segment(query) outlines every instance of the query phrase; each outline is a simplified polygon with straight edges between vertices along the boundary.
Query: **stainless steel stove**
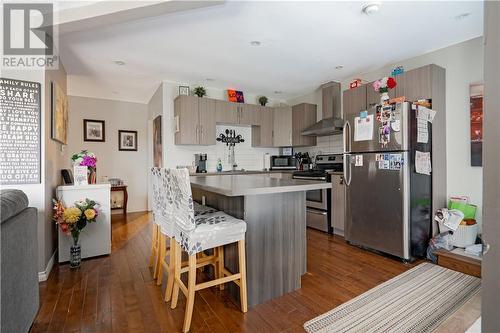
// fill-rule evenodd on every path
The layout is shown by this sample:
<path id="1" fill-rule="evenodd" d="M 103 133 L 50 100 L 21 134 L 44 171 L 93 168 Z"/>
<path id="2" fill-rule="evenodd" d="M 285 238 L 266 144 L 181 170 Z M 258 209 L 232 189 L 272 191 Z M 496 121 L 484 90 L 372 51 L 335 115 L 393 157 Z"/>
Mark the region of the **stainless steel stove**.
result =
<path id="1" fill-rule="evenodd" d="M 331 223 L 332 210 L 331 189 L 322 189 L 320 190 L 312 190 L 306 192 L 307 215 L 307 226 L 316 229 L 333 234 Z M 343 173 L 343 154 L 326 154 L 324 155 L 317 155 L 315 161 L 315 166 L 312 170 L 302 171 L 296 171 L 292 174 L 294 179 L 300 179 L 315 180 L 323 182 L 331 182 L 331 173 Z"/>

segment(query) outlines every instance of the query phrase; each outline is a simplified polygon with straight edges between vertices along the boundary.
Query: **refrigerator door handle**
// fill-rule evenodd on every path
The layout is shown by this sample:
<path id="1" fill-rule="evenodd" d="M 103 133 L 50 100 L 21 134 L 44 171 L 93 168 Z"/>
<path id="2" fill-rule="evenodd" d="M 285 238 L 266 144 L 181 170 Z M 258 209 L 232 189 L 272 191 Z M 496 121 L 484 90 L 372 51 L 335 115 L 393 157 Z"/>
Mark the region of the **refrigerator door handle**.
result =
<path id="1" fill-rule="evenodd" d="M 350 152 L 351 148 L 351 127 L 349 121 L 345 121 L 343 129 L 344 137 L 344 141 L 343 143 L 344 145 L 343 150 L 344 148 L 344 153 L 349 152 Z"/>
<path id="2" fill-rule="evenodd" d="M 349 186 L 351 182 L 351 157 L 350 159 L 351 155 L 349 154 L 344 154 L 343 165 L 343 176 L 344 184 L 347 186 Z M 348 165 L 348 169 L 347 167 Z"/>
<path id="3" fill-rule="evenodd" d="M 348 163 L 349 169 L 348 167 L 349 171 L 349 177 L 347 181 L 346 180 L 346 185 L 349 186 L 350 186 L 352 178 L 352 165 L 350 157 Z"/>

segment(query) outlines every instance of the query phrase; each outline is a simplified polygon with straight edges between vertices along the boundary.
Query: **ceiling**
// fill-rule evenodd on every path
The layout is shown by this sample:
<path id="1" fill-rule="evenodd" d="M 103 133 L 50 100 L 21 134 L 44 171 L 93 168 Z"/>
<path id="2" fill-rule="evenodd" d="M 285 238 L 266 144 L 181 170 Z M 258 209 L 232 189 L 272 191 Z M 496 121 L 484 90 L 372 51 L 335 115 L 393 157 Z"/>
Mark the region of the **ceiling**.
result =
<path id="1" fill-rule="evenodd" d="M 483 35 L 483 3 L 478 1 L 434 2 L 411 1 L 401 2 L 383 2 L 379 12 L 371 17 L 361 13 L 362 2 L 256 2 L 228 1 L 220 5 L 175 13 L 64 34 L 60 38 L 61 58 L 69 77 L 69 94 L 124 100 L 147 103 L 159 83 L 163 80 L 223 89 L 233 88 L 254 94 L 263 94 L 275 98 L 286 99 L 306 94 L 326 81 L 346 79 L 358 74 L 457 43 Z M 251 46 L 250 41 L 261 41 L 261 46 Z M 115 64 L 116 59 L 126 63 L 122 66 Z M 344 67 L 339 70 L 334 68 L 340 65 Z M 278 97 L 274 91 L 282 91 Z"/>

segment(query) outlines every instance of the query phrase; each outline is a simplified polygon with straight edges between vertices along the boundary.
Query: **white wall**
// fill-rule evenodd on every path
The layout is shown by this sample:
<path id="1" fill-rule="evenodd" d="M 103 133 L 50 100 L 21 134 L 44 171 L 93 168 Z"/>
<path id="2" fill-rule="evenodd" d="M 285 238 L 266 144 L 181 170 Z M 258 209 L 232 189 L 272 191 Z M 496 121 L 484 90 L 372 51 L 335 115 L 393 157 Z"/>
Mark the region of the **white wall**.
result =
<path id="1" fill-rule="evenodd" d="M 221 158 L 225 170 L 231 169 L 227 161 L 227 149 L 225 145 L 219 142 L 215 145 L 211 146 L 180 146 L 174 144 L 174 100 L 178 95 L 178 83 L 164 81 L 162 85 L 163 89 L 163 138 L 164 146 L 163 151 L 164 161 L 164 166 L 170 168 L 181 166 L 191 165 L 194 160 L 194 154 L 199 153 L 207 153 L 208 160 L 207 167 L 209 171 L 216 171 L 217 158 Z M 263 168 L 263 156 L 265 153 L 278 154 L 278 148 L 255 148 L 251 147 L 251 130 L 250 126 L 227 126 L 217 125 L 217 135 L 227 128 L 236 130 L 238 134 L 241 134 L 246 141 L 236 146 L 235 150 L 236 162 L 239 168 L 243 168 L 247 170 L 259 170 Z M 226 100 L 226 91 L 217 89 L 213 89 L 207 88 L 207 97 Z M 245 99 L 247 103 L 256 103 L 256 95 L 245 94 Z M 281 101 L 274 100 L 270 100 L 268 105 L 277 105 Z"/>
<path id="2" fill-rule="evenodd" d="M 470 167 L 470 118 L 469 95 L 469 84 L 483 81 L 483 50 L 482 37 L 480 37 L 419 56 L 394 63 L 373 71 L 352 76 L 358 77 L 369 82 L 390 74 L 392 68 L 398 65 L 403 65 L 406 71 L 430 64 L 435 64 L 446 69 L 446 103 L 447 121 L 446 125 L 447 139 L 447 195 L 468 195 L 473 203 L 478 205 L 477 220 L 481 221 L 482 191 L 482 167 Z M 307 150 L 314 153 L 320 150 L 324 152 L 342 152 L 342 137 L 338 135 L 333 137 L 325 137 L 320 139 L 317 147 L 311 147 Z M 321 95 L 319 91 L 314 91 L 302 97 L 289 100 L 288 103 L 295 104 L 302 101 L 318 104 L 318 113 L 321 118 Z M 348 89 L 349 79 L 342 83 L 342 90 Z"/>
<path id="3" fill-rule="evenodd" d="M 148 155 L 148 130 L 147 126 L 148 116 L 148 108 L 146 104 L 84 97 L 69 96 L 69 108 L 70 109 L 68 143 L 66 148 L 64 168 L 72 168 L 70 158 L 73 153 L 86 149 L 96 154 L 97 158 L 97 176 L 99 182 L 104 175 L 110 178 L 121 178 L 128 187 L 128 211 L 147 211 L 148 188 L 147 181 Z M 83 137 L 83 119 L 105 120 L 105 142 L 84 142 Z M 118 130 L 131 130 L 138 131 L 138 151 L 118 151 Z"/>

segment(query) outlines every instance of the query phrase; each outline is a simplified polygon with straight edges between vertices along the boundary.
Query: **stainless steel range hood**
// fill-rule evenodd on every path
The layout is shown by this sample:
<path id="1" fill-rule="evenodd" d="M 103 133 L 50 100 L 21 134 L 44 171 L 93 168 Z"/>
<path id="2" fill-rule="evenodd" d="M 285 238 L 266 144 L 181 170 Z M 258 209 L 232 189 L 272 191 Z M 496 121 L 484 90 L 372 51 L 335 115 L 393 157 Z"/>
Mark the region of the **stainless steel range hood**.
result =
<path id="1" fill-rule="evenodd" d="M 324 136 L 338 134 L 342 134 L 343 130 L 344 122 L 341 115 L 342 114 L 341 105 L 341 86 L 339 82 L 332 82 L 324 83 L 321 87 L 322 93 L 322 120 L 304 130 L 301 134 L 307 136 Z"/>

